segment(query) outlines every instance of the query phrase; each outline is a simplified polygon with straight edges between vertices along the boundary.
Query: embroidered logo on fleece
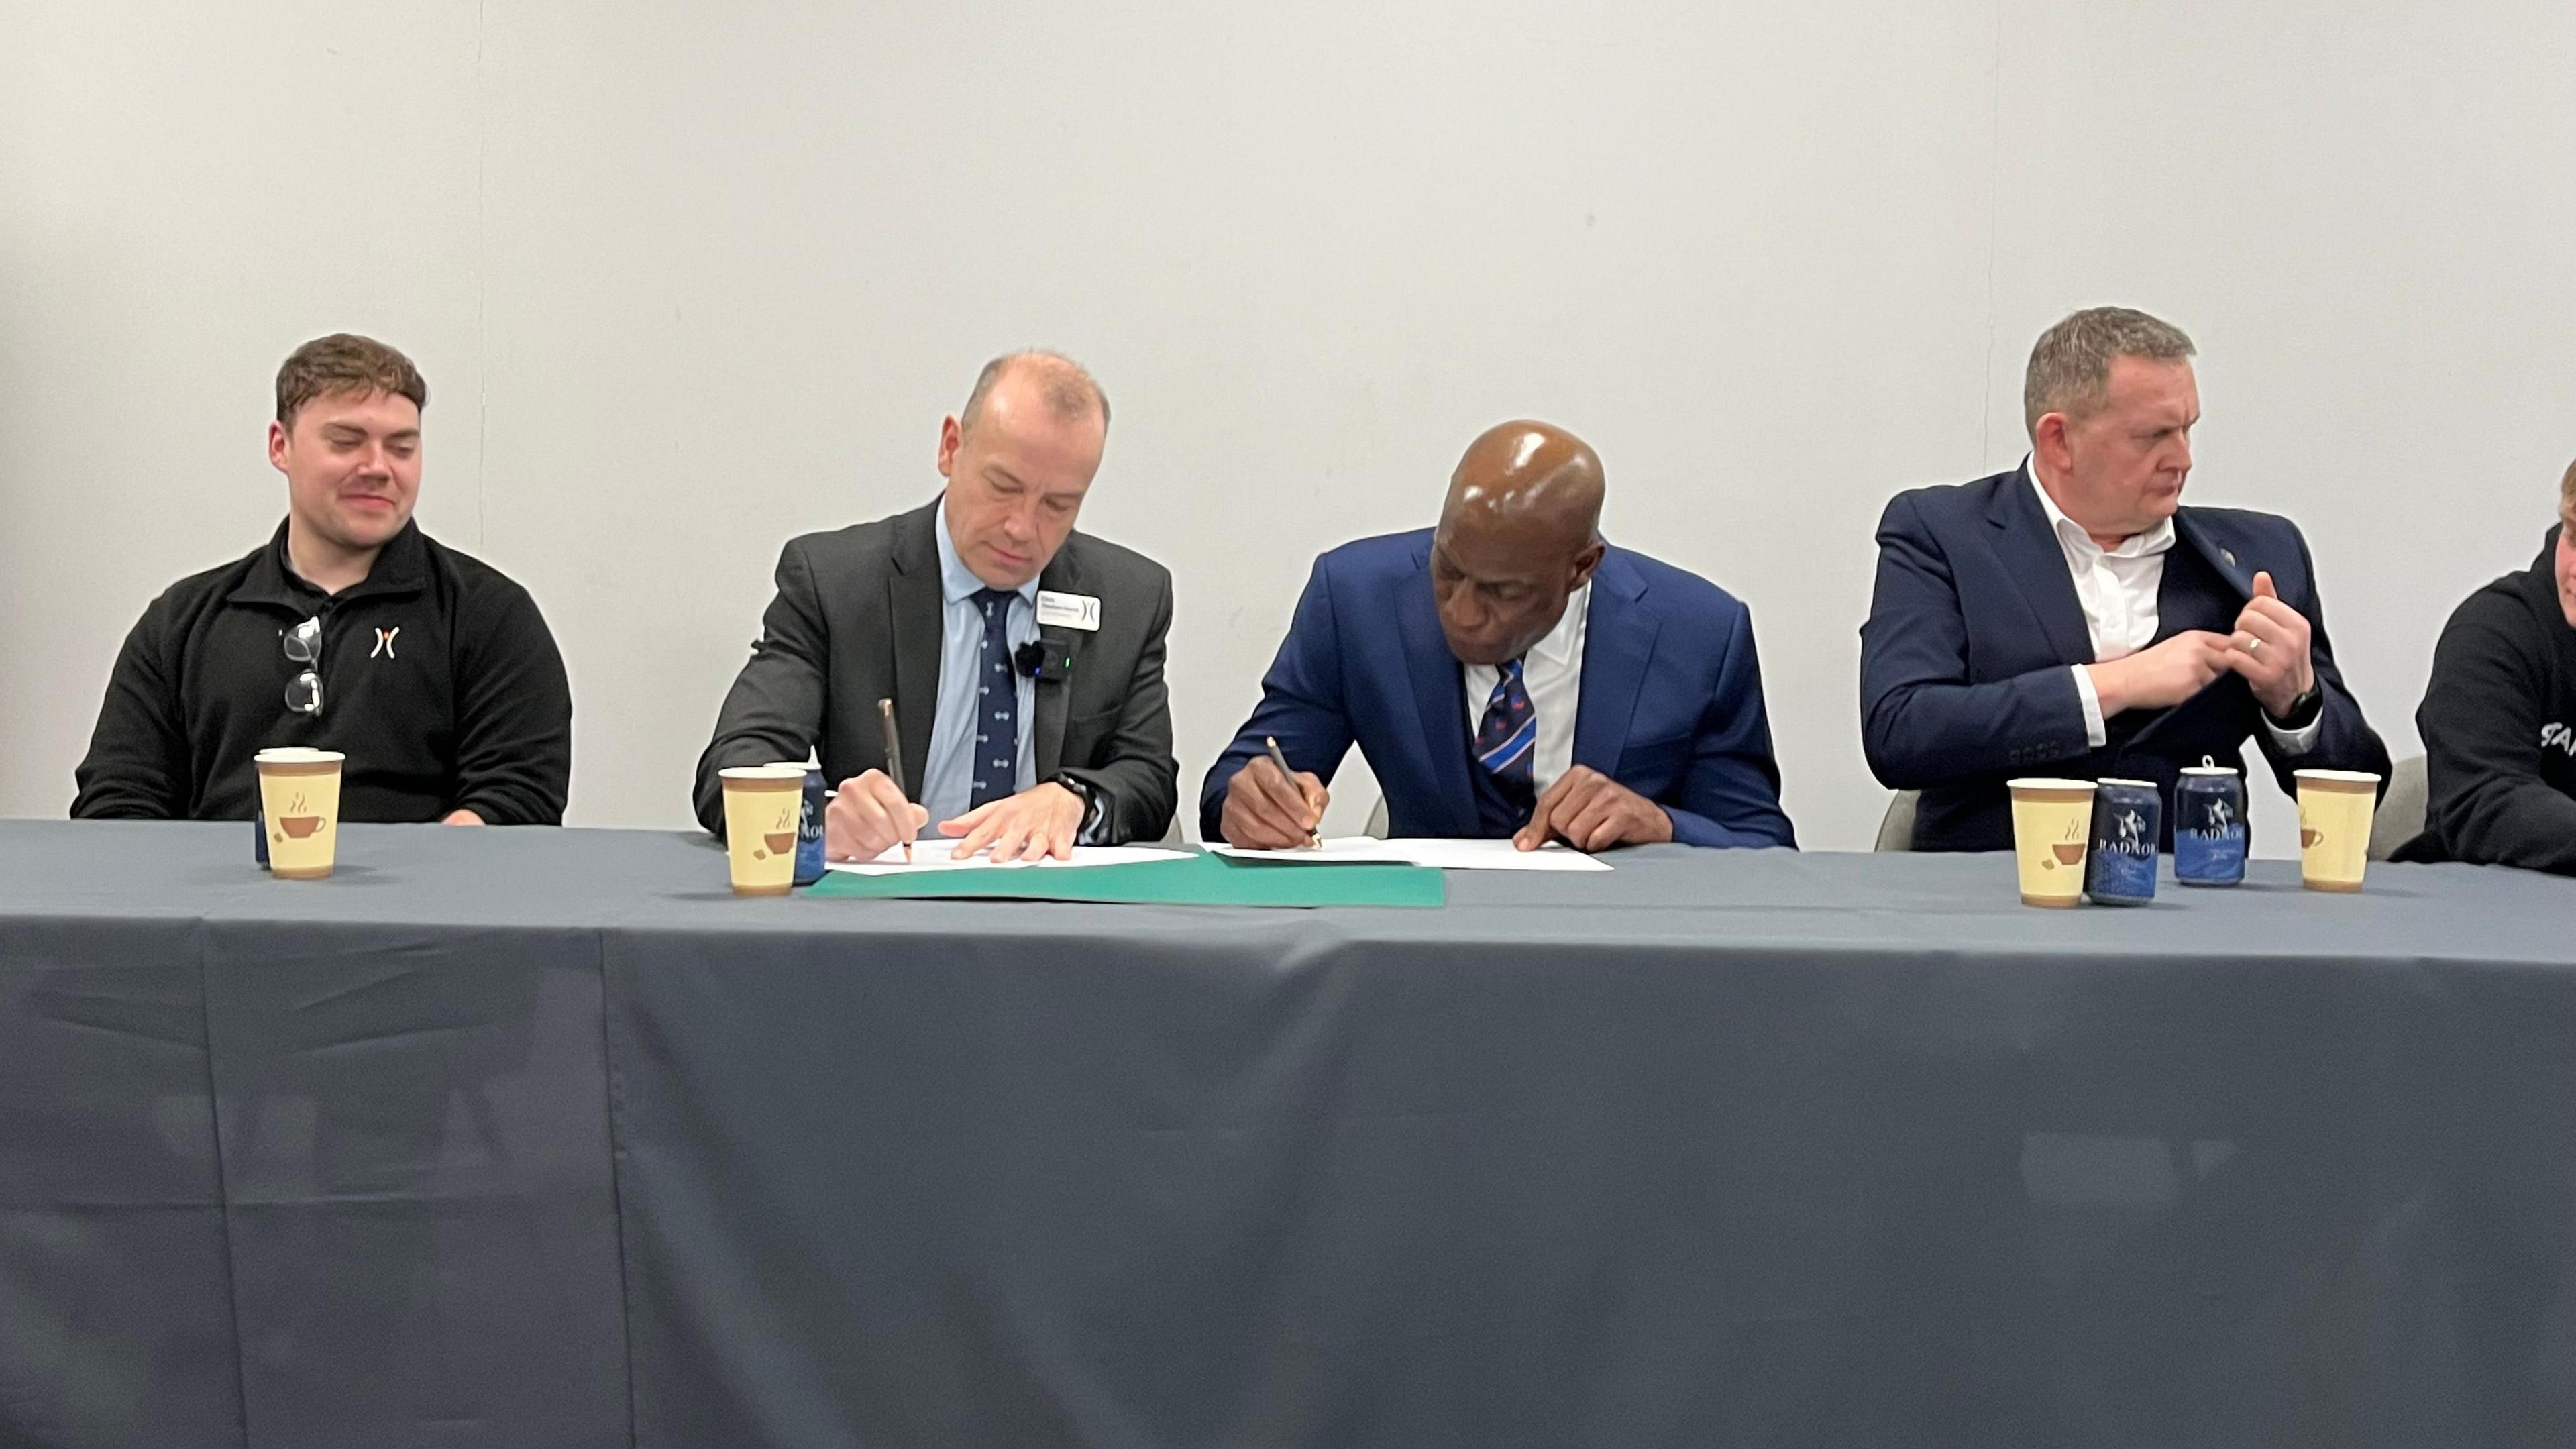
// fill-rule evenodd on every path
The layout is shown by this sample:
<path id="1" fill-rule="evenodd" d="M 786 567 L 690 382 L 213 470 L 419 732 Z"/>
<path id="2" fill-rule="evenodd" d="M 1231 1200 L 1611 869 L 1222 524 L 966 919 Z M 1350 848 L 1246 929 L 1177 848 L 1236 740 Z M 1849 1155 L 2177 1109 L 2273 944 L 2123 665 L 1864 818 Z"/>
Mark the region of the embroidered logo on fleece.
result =
<path id="1" fill-rule="evenodd" d="M 380 626 L 375 629 L 376 641 L 374 649 L 370 653 L 369 658 L 383 657 L 390 659 L 395 658 L 395 641 L 400 632 L 400 625 L 389 629 Z"/>

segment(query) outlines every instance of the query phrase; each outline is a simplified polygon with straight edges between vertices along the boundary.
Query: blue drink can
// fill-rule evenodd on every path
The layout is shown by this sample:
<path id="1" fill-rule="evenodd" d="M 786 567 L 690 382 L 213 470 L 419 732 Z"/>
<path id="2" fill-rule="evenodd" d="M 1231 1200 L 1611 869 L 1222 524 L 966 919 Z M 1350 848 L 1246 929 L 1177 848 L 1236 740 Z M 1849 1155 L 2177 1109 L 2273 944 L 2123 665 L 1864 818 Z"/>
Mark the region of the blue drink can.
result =
<path id="1" fill-rule="evenodd" d="M 2250 840 L 2246 815 L 2246 791 L 2240 774 L 2233 768 L 2216 766 L 2206 755 L 2201 766 L 2182 769 L 2175 788 L 2175 849 L 2177 882 L 2187 886 L 2235 886 L 2243 880 Z"/>
<path id="2" fill-rule="evenodd" d="M 2120 779 L 2101 779 L 2095 797 L 2091 840 L 2086 863 L 2085 893 L 2096 903 L 2110 905 L 2142 905 L 2153 901 L 2156 887 L 2161 816 L 2160 792 L 2152 782 Z"/>
<path id="3" fill-rule="evenodd" d="M 818 769 L 809 769 L 805 772 L 802 790 L 802 803 L 793 876 L 793 885 L 806 886 L 818 882 L 825 874 L 826 787 L 824 774 Z"/>
<path id="4" fill-rule="evenodd" d="M 265 826 L 264 805 L 255 807 L 255 862 L 263 870 L 269 869 L 270 864 L 267 834 Z"/>

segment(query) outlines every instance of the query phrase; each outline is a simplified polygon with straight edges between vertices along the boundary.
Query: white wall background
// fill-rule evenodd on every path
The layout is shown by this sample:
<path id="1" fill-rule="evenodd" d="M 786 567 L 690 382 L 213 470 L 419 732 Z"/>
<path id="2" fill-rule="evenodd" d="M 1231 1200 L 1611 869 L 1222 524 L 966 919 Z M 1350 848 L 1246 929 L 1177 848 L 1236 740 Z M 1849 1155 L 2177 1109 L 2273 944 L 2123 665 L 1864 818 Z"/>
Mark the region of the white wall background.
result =
<path id="1" fill-rule="evenodd" d="M 1455 455 L 1487 423 L 1532 413 L 1580 430 L 1607 460 L 1611 536 L 1712 576 L 1753 604 L 1792 814 L 1809 846 L 1864 847 L 1884 802 L 1858 752 L 1855 670 L 1879 508 L 1900 487 L 1971 478 L 2017 460 L 2019 366 L 2039 328 L 2074 306 L 2119 300 L 2174 318 L 2201 342 L 2205 420 L 2191 498 L 2286 511 L 2308 530 L 2349 678 L 2401 754 L 2441 619 L 2472 586 L 2532 557 L 2576 435 L 2576 9 L 2561 0 L 2450 3 L 1888 0 L 1211 6 L 1164 0 L 1026 5 L 425 0 L 399 5 L 0 2 L 0 814 L 60 815 L 119 640 L 160 587 L 262 542 L 284 506 L 260 448 L 275 364 L 311 334 L 358 329 L 407 348 L 431 378 L 423 526 L 525 582 L 548 613 L 573 671 L 576 824 L 682 826 L 692 763 L 756 625 L 785 536 L 902 509 L 930 496 L 935 429 L 990 353 L 1040 343 L 1084 358 L 1110 388 L 1118 417 L 1084 525 L 1171 563 L 1181 591 L 1170 666 L 1186 796 L 1252 699 L 1312 554 L 1349 536 L 1428 523 Z M 1374 790 L 1346 783 L 1336 814 L 1355 818 Z"/>

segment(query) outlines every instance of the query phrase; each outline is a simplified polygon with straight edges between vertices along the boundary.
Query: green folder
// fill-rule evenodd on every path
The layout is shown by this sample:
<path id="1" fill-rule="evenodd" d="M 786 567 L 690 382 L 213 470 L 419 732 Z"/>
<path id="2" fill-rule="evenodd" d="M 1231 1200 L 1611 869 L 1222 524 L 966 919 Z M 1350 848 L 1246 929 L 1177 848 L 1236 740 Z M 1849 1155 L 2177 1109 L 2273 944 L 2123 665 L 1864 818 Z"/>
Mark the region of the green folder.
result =
<path id="1" fill-rule="evenodd" d="M 1027 899 L 1072 902 L 1273 907 L 1439 907 L 1446 899 L 1440 870 L 1399 864 L 1326 865 L 1244 861 L 1200 852 L 1182 859 L 1079 868 L 1034 868 L 860 875 L 835 870 L 798 894 L 822 897 Z"/>

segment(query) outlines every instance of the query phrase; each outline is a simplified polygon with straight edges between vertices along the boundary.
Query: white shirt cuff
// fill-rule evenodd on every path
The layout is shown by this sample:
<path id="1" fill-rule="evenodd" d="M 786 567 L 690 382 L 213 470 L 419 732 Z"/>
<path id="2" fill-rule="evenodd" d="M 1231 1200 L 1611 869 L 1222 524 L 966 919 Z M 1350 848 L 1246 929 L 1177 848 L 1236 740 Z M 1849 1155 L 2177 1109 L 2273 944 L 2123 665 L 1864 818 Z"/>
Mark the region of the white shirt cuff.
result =
<path id="1" fill-rule="evenodd" d="M 2263 713 L 2258 704 L 2258 717 L 2263 728 L 2282 755 L 2295 757 L 2306 754 L 2314 748 L 2321 736 L 2324 712 L 2321 708 L 2315 717 L 2305 726 L 2295 730 L 2285 729 L 2275 724 L 2268 715 Z"/>
<path id="2" fill-rule="evenodd" d="M 2071 666 L 2084 717 L 2089 748 L 2100 749 L 2107 743 L 2107 730 L 2097 691 L 2086 667 L 2081 665 Z"/>

